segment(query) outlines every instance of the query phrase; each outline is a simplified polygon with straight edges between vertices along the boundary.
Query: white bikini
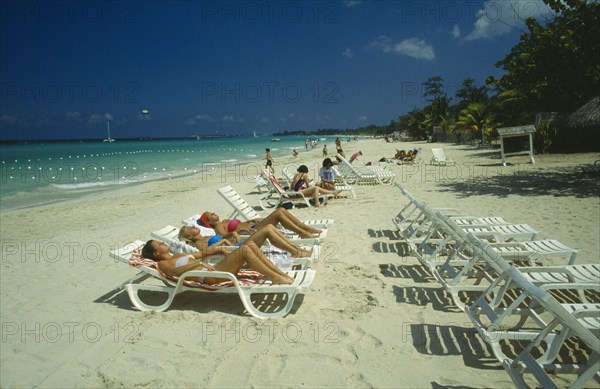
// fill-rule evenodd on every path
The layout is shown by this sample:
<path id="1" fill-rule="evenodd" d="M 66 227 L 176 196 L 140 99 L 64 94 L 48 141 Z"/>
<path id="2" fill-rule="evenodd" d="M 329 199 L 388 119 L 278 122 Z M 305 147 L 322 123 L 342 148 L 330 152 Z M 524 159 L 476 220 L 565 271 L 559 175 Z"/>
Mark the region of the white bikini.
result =
<path id="1" fill-rule="evenodd" d="M 188 264 L 190 258 L 193 259 L 193 257 L 194 256 L 188 255 L 177 259 L 175 266 L 177 268 L 184 266 Z"/>
<path id="2" fill-rule="evenodd" d="M 176 260 L 175 267 L 178 268 L 184 266 L 188 264 L 190 259 L 194 259 L 193 255 L 188 255 L 181 257 Z M 204 283 L 204 277 L 199 277 L 199 281 L 200 283 Z"/>

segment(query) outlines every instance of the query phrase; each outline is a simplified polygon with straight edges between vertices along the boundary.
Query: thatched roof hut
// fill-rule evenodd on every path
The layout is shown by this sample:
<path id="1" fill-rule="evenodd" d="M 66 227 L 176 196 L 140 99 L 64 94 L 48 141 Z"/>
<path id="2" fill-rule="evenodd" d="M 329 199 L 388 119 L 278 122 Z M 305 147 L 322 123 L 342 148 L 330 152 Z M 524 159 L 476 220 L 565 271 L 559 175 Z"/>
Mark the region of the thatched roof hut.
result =
<path id="1" fill-rule="evenodd" d="M 575 128 L 600 128 L 600 97 L 597 96 L 591 100 L 569 116 L 567 119 L 567 126 Z"/>

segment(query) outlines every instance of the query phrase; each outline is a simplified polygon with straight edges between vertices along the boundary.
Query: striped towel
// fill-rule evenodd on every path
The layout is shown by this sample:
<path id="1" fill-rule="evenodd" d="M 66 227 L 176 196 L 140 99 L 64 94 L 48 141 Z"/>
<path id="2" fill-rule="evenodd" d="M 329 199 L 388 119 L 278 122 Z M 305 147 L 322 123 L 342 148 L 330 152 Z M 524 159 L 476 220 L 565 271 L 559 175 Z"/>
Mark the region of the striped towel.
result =
<path id="1" fill-rule="evenodd" d="M 144 266 L 149 267 L 157 271 L 165 279 L 175 282 L 179 282 L 179 277 L 168 275 L 162 272 L 155 261 L 142 257 L 140 250 L 135 250 L 129 258 L 129 262 L 130 266 L 139 267 Z M 251 270 L 247 270 L 241 269 L 236 275 L 237 280 L 241 286 L 250 287 L 264 282 L 263 276 L 258 272 Z M 222 282 L 214 284 L 208 284 L 204 282 L 193 281 L 187 279 L 183 281 L 185 286 L 193 288 L 198 288 L 210 291 L 216 291 L 220 289 L 234 286 L 233 281 L 224 279 Z"/>

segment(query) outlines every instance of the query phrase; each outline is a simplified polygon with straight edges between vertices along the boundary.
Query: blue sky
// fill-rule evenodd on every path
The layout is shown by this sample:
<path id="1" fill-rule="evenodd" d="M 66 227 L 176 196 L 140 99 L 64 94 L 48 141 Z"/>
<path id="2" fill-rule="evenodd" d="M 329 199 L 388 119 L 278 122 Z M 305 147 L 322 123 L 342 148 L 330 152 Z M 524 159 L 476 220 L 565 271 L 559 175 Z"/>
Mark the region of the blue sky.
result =
<path id="1" fill-rule="evenodd" d="M 483 86 L 486 76 L 502 74 L 493 64 L 505 57 L 525 29 L 522 19 L 528 16 L 547 17 L 550 13 L 541 0 L 447 1 L 226 1 L 184 2 L 138 1 L 110 2 L 84 0 L 47 2 L 4 1 L 0 3 L 0 140 L 23 139 L 103 138 L 109 120 L 113 137 L 148 137 L 257 133 L 328 128 L 354 128 L 371 124 L 386 124 L 413 108 L 423 106 L 421 83 L 431 76 L 443 76 L 450 97 L 467 76 Z M 142 116 L 141 109 L 148 109 L 149 114 Z"/>

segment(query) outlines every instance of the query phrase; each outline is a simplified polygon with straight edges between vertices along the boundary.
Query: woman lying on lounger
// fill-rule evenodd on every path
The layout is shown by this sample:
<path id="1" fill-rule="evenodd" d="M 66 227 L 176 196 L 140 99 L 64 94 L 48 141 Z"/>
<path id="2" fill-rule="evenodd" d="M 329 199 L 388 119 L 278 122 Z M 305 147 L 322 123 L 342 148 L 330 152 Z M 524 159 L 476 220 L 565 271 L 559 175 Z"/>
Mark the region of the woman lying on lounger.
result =
<path id="1" fill-rule="evenodd" d="M 211 271 L 222 271 L 237 274 L 240 269 L 246 264 L 254 270 L 260 273 L 271 280 L 273 284 L 289 284 L 293 283 L 293 279 L 270 262 L 265 255 L 256 244 L 252 242 L 248 242 L 231 253 L 222 248 L 222 252 L 225 256 L 219 263 L 214 266 L 201 260 L 206 254 L 202 252 L 194 253 L 183 253 L 171 254 L 169 245 L 163 242 L 153 240 L 149 240 L 142 249 L 142 256 L 157 262 L 159 269 L 168 275 L 178 277 L 188 271 L 205 269 Z M 223 281 L 223 278 L 209 277 L 204 277 L 204 282 L 208 284 L 215 284 Z"/>
<path id="2" fill-rule="evenodd" d="M 405 150 L 400 150 L 396 149 L 396 153 L 394 157 L 390 157 L 388 158 L 384 157 L 379 160 L 379 162 L 384 162 L 390 160 L 397 160 L 401 162 L 411 162 L 416 158 L 418 151 L 418 149 L 413 150 L 409 150 L 407 153 Z"/>
<path id="3" fill-rule="evenodd" d="M 200 218 L 199 224 L 207 228 L 213 228 L 217 234 L 226 237 L 242 232 L 252 233 L 268 225 L 276 226 L 280 224 L 286 229 L 295 232 L 303 239 L 310 238 L 317 238 L 322 231 L 305 224 L 289 212 L 283 208 L 278 208 L 265 218 L 260 220 L 253 220 L 246 222 L 242 222 L 237 219 L 227 220 L 229 219 L 220 220 L 219 216 L 212 212 L 204 212 Z"/>
<path id="4" fill-rule="evenodd" d="M 263 245 L 267 238 L 275 246 L 290 253 L 294 257 L 310 257 L 312 254 L 312 250 L 306 250 L 294 244 L 272 225 L 266 225 L 259 229 L 247 238 L 243 243 L 253 242 L 259 247 Z M 182 226 L 179 232 L 179 239 L 187 241 L 195 247 L 204 252 L 213 252 L 213 250 L 218 250 L 218 246 L 230 246 L 235 245 L 229 240 L 224 238 L 219 234 L 212 236 L 202 236 L 198 227 Z"/>

